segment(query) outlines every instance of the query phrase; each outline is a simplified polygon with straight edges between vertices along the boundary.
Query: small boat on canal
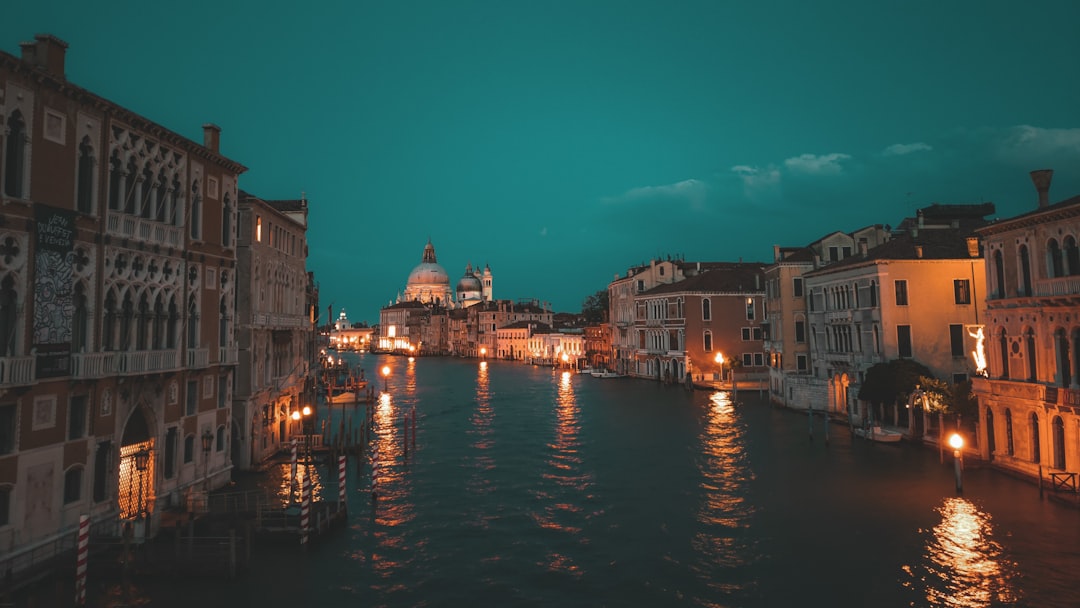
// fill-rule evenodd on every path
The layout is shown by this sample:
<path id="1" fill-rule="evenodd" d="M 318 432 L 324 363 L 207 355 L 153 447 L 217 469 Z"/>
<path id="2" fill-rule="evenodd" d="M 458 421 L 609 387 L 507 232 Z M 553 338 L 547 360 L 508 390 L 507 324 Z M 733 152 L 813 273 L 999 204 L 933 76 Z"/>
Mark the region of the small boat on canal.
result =
<path id="1" fill-rule="evenodd" d="M 890 430 L 877 425 L 867 428 L 856 428 L 854 432 L 856 436 L 872 440 L 876 442 L 887 443 L 895 443 L 900 441 L 903 436 L 901 432 Z"/>

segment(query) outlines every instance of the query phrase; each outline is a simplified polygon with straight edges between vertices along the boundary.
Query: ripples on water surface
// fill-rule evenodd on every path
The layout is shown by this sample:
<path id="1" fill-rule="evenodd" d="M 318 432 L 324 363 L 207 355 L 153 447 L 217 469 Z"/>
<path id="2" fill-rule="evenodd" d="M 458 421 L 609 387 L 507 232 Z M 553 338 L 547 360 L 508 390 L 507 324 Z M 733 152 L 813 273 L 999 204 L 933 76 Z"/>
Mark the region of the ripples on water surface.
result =
<path id="1" fill-rule="evenodd" d="M 406 359 L 368 356 L 361 363 L 370 371 L 390 364 L 389 395 L 376 404 L 371 439 L 379 499 L 370 501 L 372 465 L 348 466 L 349 526 L 304 553 L 282 549 L 257 552 L 253 570 L 236 582 L 204 581 L 192 588 L 149 581 L 136 592 L 152 606 L 358 606 L 913 606 L 1080 605 L 1072 574 L 1080 570 L 1078 513 L 1039 500 L 1035 488 L 984 469 L 966 472 L 964 497 L 954 496 L 951 466 L 940 464 L 933 450 L 852 442 L 846 427 L 832 424 L 827 447 L 820 418 L 809 441 L 807 417 L 765 405 L 752 393 L 733 402 L 727 393 L 693 392 L 640 380 L 595 378 L 517 364 L 446 359 Z M 318 411 L 330 428 L 359 427 L 365 410 L 338 406 Z M 290 473 L 286 465 L 273 469 L 265 486 L 287 498 Z M 312 474 L 324 497 L 336 499 L 336 476 Z M 406 450 L 404 416 L 417 411 L 416 445 Z"/>

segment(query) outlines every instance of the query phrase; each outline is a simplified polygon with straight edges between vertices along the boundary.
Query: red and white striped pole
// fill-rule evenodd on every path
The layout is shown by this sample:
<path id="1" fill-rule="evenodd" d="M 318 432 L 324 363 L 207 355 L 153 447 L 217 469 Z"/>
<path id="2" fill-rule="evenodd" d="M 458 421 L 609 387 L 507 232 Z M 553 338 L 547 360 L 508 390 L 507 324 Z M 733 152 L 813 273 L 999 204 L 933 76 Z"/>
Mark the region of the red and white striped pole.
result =
<path id="1" fill-rule="evenodd" d="M 346 508 L 346 456 L 341 454 L 338 458 L 338 470 L 339 492 L 339 498 L 340 508 Z"/>
<path id="2" fill-rule="evenodd" d="M 308 542 L 310 514 L 311 492 L 311 485 L 309 475 L 304 475 L 303 482 L 302 499 L 300 520 L 301 534 L 301 544 L 304 545 Z"/>
<path id="3" fill-rule="evenodd" d="M 89 515 L 81 515 L 79 522 L 77 552 L 76 579 L 75 581 L 76 595 L 75 599 L 76 605 L 81 606 L 85 605 L 86 595 L 86 582 L 90 520 Z"/>

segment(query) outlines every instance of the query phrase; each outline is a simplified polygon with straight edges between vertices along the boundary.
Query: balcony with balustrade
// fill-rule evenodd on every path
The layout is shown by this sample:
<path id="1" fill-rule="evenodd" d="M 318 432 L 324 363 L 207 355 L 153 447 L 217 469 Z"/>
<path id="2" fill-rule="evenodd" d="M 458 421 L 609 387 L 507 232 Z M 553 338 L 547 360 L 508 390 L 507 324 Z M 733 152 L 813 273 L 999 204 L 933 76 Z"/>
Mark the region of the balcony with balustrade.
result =
<path id="1" fill-rule="evenodd" d="M 187 350 L 187 367 L 193 369 L 200 369 L 209 367 L 209 349 L 205 348 L 192 348 Z"/>
<path id="2" fill-rule="evenodd" d="M 107 212 L 106 230 L 107 234 L 115 237 L 124 238 L 176 248 L 180 248 L 183 244 L 183 227 L 169 225 L 158 221 L 113 211 Z"/>
<path id="3" fill-rule="evenodd" d="M 238 348 L 235 346 L 227 346 L 223 347 L 219 347 L 219 364 L 224 365 L 234 365 L 238 363 Z"/>
<path id="4" fill-rule="evenodd" d="M 77 353 L 72 355 L 72 377 L 76 379 L 95 379 L 116 374 L 116 364 L 117 352 L 94 352 L 92 353 Z"/>
<path id="5" fill-rule="evenodd" d="M 0 357 L 0 386 L 6 387 L 31 384 L 34 379 L 35 363 L 35 356 L 22 356 L 20 357 Z"/>
<path id="6" fill-rule="evenodd" d="M 157 372 L 172 371 L 179 368 L 180 357 L 178 351 L 157 350 L 153 351 L 143 351 L 121 352 L 116 353 L 116 373 L 123 375 L 130 375 Z"/>

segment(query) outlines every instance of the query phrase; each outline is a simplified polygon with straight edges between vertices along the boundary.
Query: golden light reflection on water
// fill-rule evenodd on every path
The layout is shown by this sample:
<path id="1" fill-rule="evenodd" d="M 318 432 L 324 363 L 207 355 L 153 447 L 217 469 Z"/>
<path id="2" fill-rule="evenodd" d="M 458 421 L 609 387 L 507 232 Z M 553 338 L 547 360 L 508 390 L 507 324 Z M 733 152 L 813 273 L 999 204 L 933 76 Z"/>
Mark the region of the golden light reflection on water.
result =
<path id="1" fill-rule="evenodd" d="M 963 608 L 970 608 L 1017 603 L 1020 597 L 1015 584 L 1017 576 L 1015 565 L 1005 558 L 1002 546 L 993 539 L 993 528 L 990 516 L 965 498 L 953 497 L 947 498 L 938 510 L 943 520 L 928 533 L 924 558 L 926 572 L 918 572 L 910 566 L 903 567 L 912 579 L 904 585 L 915 588 L 924 587 L 927 605 Z"/>
<path id="2" fill-rule="evenodd" d="M 415 506 L 412 495 L 412 482 L 404 448 L 404 408 L 398 405 L 392 394 L 383 392 L 376 404 L 368 454 L 371 464 L 371 483 L 378 496 L 371 503 L 371 520 L 370 528 L 373 539 L 373 546 L 368 556 L 353 554 L 354 559 L 368 560 L 376 575 L 383 578 L 391 578 L 405 566 L 414 547 L 409 547 L 406 535 L 407 524 L 415 518 Z"/>
<path id="3" fill-rule="evenodd" d="M 593 482 L 591 474 L 581 472 L 582 460 L 580 454 L 580 411 L 572 382 L 573 376 L 570 372 L 561 372 L 558 376 L 555 409 L 556 419 L 553 439 L 547 446 L 550 454 L 547 460 L 548 470 L 542 473 L 542 478 L 555 484 L 554 488 L 542 488 L 537 490 L 535 496 L 544 506 L 543 511 L 537 510 L 530 514 L 536 526 L 544 529 L 576 534 L 581 531 L 580 520 L 583 509 L 582 502 L 588 498 L 587 493 Z M 562 556 L 555 555 L 548 562 L 548 568 L 570 573 L 574 568 L 568 566 L 568 559 Z"/>
<path id="4" fill-rule="evenodd" d="M 301 494 L 303 479 L 310 478 L 313 500 L 319 500 L 324 488 L 324 480 L 313 460 L 309 461 L 303 454 L 303 450 L 301 448 L 297 463 L 296 478 L 292 477 L 291 462 L 278 463 L 278 484 L 274 492 L 275 496 L 280 502 L 283 507 L 291 504 L 300 502 L 302 498 Z M 336 478 L 331 489 L 336 490 Z"/>
<path id="5" fill-rule="evenodd" d="M 698 463 L 702 481 L 699 487 L 702 493 L 696 519 L 702 524 L 702 530 L 691 540 L 699 560 L 691 567 L 714 588 L 727 588 L 730 592 L 731 581 L 724 582 L 716 576 L 718 568 L 744 565 L 750 553 L 740 531 L 748 527 L 754 510 L 744 497 L 748 491 L 745 484 L 753 478 L 745 452 L 745 426 L 738 420 L 736 410 L 729 393 L 717 391 L 710 396 L 703 422 Z"/>
<path id="6" fill-rule="evenodd" d="M 493 445 L 492 427 L 494 412 L 491 406 L 491 397 L 488 370 L 486 362 L 482 362 L 478 369 L 476 385 L 476 394 L 475 399 L 476 407 L 471 418 L 472 427 L 469 432 L 476 438 L 472 447 L 481 450 L 476 457 L 479 470 L 487 470 L 494 466 L 492 458 L 481 451 L 490 449 Z"/>

